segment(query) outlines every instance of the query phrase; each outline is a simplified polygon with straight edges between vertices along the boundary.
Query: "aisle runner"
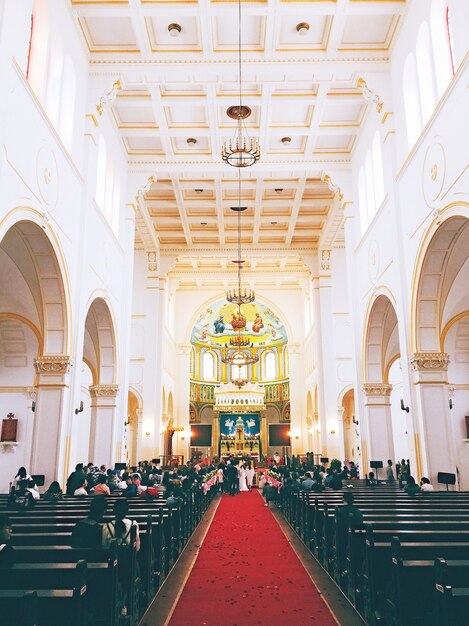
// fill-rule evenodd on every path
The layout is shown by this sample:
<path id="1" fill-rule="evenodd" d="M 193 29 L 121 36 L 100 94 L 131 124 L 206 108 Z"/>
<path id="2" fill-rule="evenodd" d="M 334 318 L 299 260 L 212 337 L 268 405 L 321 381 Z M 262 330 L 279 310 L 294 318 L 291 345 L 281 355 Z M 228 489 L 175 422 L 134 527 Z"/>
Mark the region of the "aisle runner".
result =
<path id="1" fill-rule="evenodd" d="M 305 626 L 311 624 L 322 626 L 336 626 L 336 622 L 268 508 L 264 507 L 264 502 L 259 493 L 239 493 L 236 497 L 223 496 L 194 566 L 169 622 L 169 626 Z"/>

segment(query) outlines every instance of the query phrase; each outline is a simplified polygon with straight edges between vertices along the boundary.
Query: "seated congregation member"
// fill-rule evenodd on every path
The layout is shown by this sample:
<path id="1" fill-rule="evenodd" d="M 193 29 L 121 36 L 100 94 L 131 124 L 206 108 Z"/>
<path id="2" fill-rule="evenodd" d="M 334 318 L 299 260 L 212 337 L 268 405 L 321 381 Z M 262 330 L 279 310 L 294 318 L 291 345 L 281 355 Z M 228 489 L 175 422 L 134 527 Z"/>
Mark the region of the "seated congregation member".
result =
<path id="1" fill-rule="evenodd" d="M 363 515 L 360 509 L 354 505 L 354 494 L 350 491 L 346 491 L 343 496 L 344 502 L 343 506 L 338 509 L 338 522 L 342 529 L 348 530 L 349 527 L 356 528 L 360 528 L 363 523 Z"/>
<path id="2" fill-rule="evenodd" d="M 319 493 L 325 490 L 325 488 L 324 484 L 323 484 L 320 476 L 319 473 L 315 473 L 313 477 L 313 484 L 311 488 L 311 491 L 318 493 Z"/>
<path id="3" fill-rule="evenodd" d="M 25 481 L 26 479 L 28 481 L 32 479 L 32 478 L 27 472 L 25 467 L 20 467 L 13 481 L 13 486 L 17 487 L 20 485 L 21 481 Z"/>
<path id="4" fill-rule="evenodd" d="M 377 481 L 375 477 L 375 475 L 373 471 L 370 471 L 367 479 L 366 480 L 366 486 L 373 487 L 374 487 L 377 485 Z"/>
<path id="5" fill-rule="evenodd" d="M 304 490 L 311 490 L 313 485 L 313 480 L 310 473 L 306 471 L 305 475 L 305 479 L 302 481 L 301 485 L 301 489 Z"/>
<path id="6" fill-rule="evenodd" d="M 94 494 L 97 495 L 104 495 L 109 496 L 111 492 L 109 487 L 107 484 L 107 476 L 104 474 L 99 474 L 97 479 L 97 483 L 95 487 L 94 488 Z"/>
<path id="7" fill-rule="evenodd" d="M 334 490 L 338 490 L 342 489 L 342 480 L 340 476 L 340 474 L 334 472 L 330 481 L 329 482 L 328 486 L 332 489 Z"/>
<path id="8" fill-rule="evenodd" d="M 87 518 L 78 521 L 72 532 L 71 545 L 76 548 L 101 548 L 103 541 L 103 529 L 100 523 L 107 509 L 107 501 L 105 497 L 101 496 L 95 496 L 91 501 L 89 513 Z"/>
<path id="9" fill-rule="evenodd" d="M 409 475 L 407 478 L 407 483 L 403 491 L 409 495 L 414 495 L 420 492 L 420 487 L 416 483 L 414 477 Z"/>
<path id="10" fill-rule="evenodd" d="M 433 492 L 434 488 L 430 481 L 427 477 L 422 477 L 420 481 L 420 490 L 423 492 Z"/>
<path id="11" fill-rule="evenodd" d="M 43 500 L 54 501 L 58 501 L 63 499 L 63 494 L 60 485 L 58 481 L 53 481 L 47 490 L 43 495 Z"/>
<path id="12" fill-rule="evenodd" d="M 126 488 L 123 493 L 125 497 L 133 497 L 138 495 L 138 488 L 134 480 L 131 476 L 128 476 L 126 482 Z"/>
<path id="13" fill-rule="evenodd" d="M 11 545 L 11 540 L 12 528 L 11 523 L 7 515 L 3 514 L 0 514 L 0 566 L 4 567 L 9 566 L 13 564 L 13 558 L 14 554 L 13 549 Z"/>
<path id="14" fill-rule="evenodd" d="M 166 503 L 169 508 L 177 508 L 182 504 L 183 500 L 183 493 L 181 485 L 175 485 L 172 491 L 168 491 L 169 494 L 167 498 Z"/>
<path id="15" fill-rule="evenodd" d="M 87 496 L 88 494 L 87 489 L 86 489 L 88 484 L 86 479 L 83 479 L 82 483 L 75 490 L 73 494 L 75 496 Z"/>
<path id="16" fill-rule="evenodd" d="M 130 544 L 131 534 L 131 528 L 135 526 L 136 532 L 136 550 L 140 550 L 139 526 L 135 520 L 131 520 L 126 517 L 129 507 L 127 499 L 117 499 L 113 508 L 115 519 L 112 521 L 105 524 L 103 530 L 103 547 L 108 547 L 112 539 L 116 539 L 119 545 Z"/>
<path id="17" fill-rule="evenodd" d="M 78 463 L 75 468 L 75 469 L 70 475 L 67 480 L 66 487 L 66 493 L 71 496 L 74 495 L 75 490 L 79 488 L 83 483 L 86 478 L 85 473 L 83 469 L 83 463 Z"/>

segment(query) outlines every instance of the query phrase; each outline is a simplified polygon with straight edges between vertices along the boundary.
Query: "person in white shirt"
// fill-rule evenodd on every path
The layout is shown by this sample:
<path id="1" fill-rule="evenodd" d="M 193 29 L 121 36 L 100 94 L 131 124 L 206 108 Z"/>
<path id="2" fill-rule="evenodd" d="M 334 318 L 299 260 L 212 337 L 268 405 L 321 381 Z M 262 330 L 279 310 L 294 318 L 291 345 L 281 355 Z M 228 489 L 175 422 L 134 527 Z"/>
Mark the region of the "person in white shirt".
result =
<path id="1" fill-rule="evenodd" d="M 134 527 L 136 531 L 136 536 L 135 545 L 137 552 L 140 548 L 139 527 L 137 521 L 128 519 L 126 516 L 128 512 L 128 501 L 124 498 L 116 500 L 113 508 L 115 519 L 103 526 L 103 547 L 109 547 L 111 540 L 116 539 L 119 545 L 130 544 L 131 536 L 131 529 Z"/>
<path id="2" fill-rule="evenodd" d="M 88 481 L 84 480 L 83 481 L 79 488 L 77 488 L 74 492 L 74 496 L 87 496 L 88 494 L 87 489 L 86 491 L 87 482 Z"/>
<path id="3" fill-rule="evenodd" d="M 427 477 L 422 477 L 420 483 L 420 488 L 422 492 L 433 492 L 434 488 L 430 481 Z"/>
<path id="4" fill-rule="evenodd" d="M 28 481 L 28 486 L 26 487 L 26 491 L 30 493 L 34 500 L 38 500 L 40 499 L 40 495 L 37 489 L 37 487 L 33 479 L 32 479 Z"/>

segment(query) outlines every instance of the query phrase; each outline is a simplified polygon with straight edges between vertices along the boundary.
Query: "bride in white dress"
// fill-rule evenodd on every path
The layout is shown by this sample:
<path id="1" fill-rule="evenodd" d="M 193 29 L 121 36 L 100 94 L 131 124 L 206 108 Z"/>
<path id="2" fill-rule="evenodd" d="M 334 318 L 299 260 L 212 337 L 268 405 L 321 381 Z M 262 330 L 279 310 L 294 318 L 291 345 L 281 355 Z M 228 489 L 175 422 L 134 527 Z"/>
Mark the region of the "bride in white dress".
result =
<path id="1" fill-rule="evenodd" d="M 240 492 L 244 491 L 248 491 L 247 480 L 246 466 L 242 465 L 239 469 L 238 478 L 239 476 L 239 490 Z"/>

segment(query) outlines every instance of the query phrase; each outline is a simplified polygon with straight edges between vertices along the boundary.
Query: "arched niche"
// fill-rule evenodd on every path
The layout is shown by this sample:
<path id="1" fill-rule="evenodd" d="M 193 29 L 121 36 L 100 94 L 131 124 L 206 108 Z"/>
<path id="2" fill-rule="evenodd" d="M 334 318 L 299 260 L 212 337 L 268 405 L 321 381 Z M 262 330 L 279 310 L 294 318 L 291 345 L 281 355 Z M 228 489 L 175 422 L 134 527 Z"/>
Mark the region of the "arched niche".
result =
<path id="1" fill-rule="evenodd" d="M 413 325 L 412 340 L 414 352 L 442 352 L 444 338 L 444 328 L 449 321 L 459 313 L 469 309 L 469 289 L 467 288 L 469 277 L 469 218 L 458 215 L 454 215 L 445 220 L 435 231 L 424 251 L 421 264 L 417 267 L 414 293 L 412 321 Z"/>
<path id="2" fill-rule="evenodd" d="M 393 304 L 387 295 L 381 294 L 376 297 L 371 306 L 366 324 L 364 354 L 364 382 L 371 383 L 387 383 L 387 374 L 391 363 L 400 353 L 397 316 Z"/>
<path id="3" fill-rule="evenodd" d="M 68 312 L 64 276 L 51 240 L 42 228 L 32 221 L 23 220 L 17 222 L 8 229 L 0 243 L 0 289 L 1 297 L 0 313 L 25 319 L 33 327 L 37 329 L 40 341 L 39 352 L 45 355 L 61 355 L 69 353 Z"/>
<path id="4" fill-rule="evenodd" d="M 94 299 L 89 308 L 85 321 L 85 326 L 83 359 L 89 366 L 93 374 L 93 382 L 95 385 L 100 384 L 112 384 L 116 383 L 117 375 L 117 350 L 114 326 L 110 310 L 106 302 L 103 298 L 99 297 Z"/>

